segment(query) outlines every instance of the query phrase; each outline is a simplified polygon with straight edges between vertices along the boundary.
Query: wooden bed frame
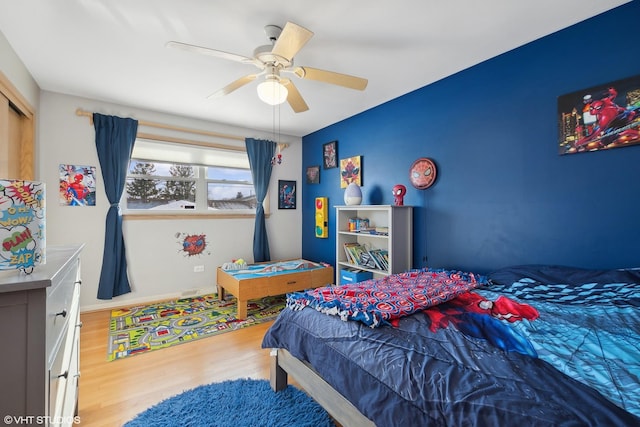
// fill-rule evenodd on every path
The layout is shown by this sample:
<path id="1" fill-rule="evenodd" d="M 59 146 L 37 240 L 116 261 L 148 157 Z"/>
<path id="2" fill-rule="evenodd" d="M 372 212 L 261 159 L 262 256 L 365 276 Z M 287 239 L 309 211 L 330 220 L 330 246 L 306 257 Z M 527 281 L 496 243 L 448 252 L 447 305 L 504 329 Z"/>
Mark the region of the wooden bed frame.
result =
<path id="1" fill-rule="evenodd" d="M 270 353 L 271 358 L 270 365 L 270 383 L 273 390 L 277 392 L 287 387 L 289 374 L 293 377 L 298 385 L 302 388 L 328 412 L 334 420 L 344 427 L 375 427 L 374 423 L 363 415 L 359 410 L 320 376 L 309 364 L 294 357 L 286 349 L 272 349 Z"/>
<path id="2" fill-rule="evenodd" d="M 290 272 L 245 279 L 238 279 L 225 271 L 221 267 L 217 267 L 217 275 L 218 297 L 222 300 L 225 296 L 226 291 L 237 297 L 238 303 L 237 319 L 247 319 L 247 304 L 249 300 L 269 296 L 282 295 L 287 293 L 325 286 L 334 282 L 334 270 L 330 265 L 325 267 L 308 270 L 294 270 Z"/>

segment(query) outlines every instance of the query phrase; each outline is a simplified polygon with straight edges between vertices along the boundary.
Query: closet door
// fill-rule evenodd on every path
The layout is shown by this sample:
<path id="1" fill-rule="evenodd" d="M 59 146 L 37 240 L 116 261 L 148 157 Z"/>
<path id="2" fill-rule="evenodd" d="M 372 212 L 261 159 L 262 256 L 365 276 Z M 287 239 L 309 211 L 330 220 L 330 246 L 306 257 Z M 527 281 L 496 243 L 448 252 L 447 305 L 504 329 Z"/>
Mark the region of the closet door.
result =
<path id="1" fill-rule="evenodd" d="M 33 111 L 17 91 L 0 72 L 0 179 L 15 179 L 34 180 L 34 151 L 35 147 L 34 136 L 34 115 Z"/>
<path id="2" fill-rule="evenodd" d="M 22 119 L 20 113 L 15 110 L 7 98 L 2 95 L 0 95 L 0 170 L 0 177 L 12 179 L 15 178 L 23 178 L 21 171 L 21 166 L 22 160 L 20 157 L 22 145 L 21 131 L 22 123 Z"/>

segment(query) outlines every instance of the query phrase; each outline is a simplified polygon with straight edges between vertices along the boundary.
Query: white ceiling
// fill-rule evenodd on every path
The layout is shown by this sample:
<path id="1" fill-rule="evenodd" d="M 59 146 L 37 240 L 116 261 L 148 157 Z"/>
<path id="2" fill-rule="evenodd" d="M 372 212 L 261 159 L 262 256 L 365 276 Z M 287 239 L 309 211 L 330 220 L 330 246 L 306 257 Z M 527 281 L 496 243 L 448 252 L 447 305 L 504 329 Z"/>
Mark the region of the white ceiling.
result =
<path id="1" fill-rule="evenodd" d="M 296 0 L 12 0 L 0 2 L 0 30 L 43 90 L 73 95 L 140 108 L 268 131 L 278 122 L 281 134 L 303 136 L 505 52 L 627 2 L 623 0 L 396 0 Z M 211 100 L 207 96 L 238 78 L 257 71 L 253 66 L 164 47 L 167 41 L 175 40 L 251 57 L 256 46 L 268 44 L 263 27 L 268 24 L 283 26 L 288 20 L 314 31 L 314 36 L 295 57 L 296 64 L 364 77 L 370 81 L 364 92 L 313 81 L 295 79 L 295 84 L 311 109 L 296 115 L 286 103 L 279 108 L 280 117 L 274 120 L 274 109 L 258 100 L 255 81 L 222 98 Z"/>

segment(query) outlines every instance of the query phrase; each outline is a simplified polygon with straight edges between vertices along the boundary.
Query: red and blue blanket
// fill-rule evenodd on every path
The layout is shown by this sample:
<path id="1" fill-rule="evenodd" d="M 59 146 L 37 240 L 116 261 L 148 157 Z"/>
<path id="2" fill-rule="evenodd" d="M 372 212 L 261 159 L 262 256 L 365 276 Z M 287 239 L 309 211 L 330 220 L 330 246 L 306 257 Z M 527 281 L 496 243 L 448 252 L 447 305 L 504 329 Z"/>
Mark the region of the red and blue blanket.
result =
<path id="1" fill-rule="evenodd" d="M 287 295 L 287 306 L 294 311 L 308 306 L 327 314 L 337 315 L 343 320 L 354 320 L 359 321 L 371 327 L 376 327 L 386 324 L 394 324 L 401 318 L 450 300 L 468 291 L 487 284 L 487 277 L 467 272 L 425 268 L 348 285 L 322 287 L 302 292 L 291 293 Z"/>

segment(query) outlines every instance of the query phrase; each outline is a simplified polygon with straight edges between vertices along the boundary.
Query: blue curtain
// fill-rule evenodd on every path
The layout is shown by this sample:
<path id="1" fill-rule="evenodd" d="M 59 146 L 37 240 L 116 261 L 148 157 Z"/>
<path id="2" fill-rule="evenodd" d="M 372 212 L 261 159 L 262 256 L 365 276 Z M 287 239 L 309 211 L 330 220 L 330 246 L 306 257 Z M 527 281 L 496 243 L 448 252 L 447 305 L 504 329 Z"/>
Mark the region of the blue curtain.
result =
<path id="1" fill-rule="evenodd" d="M 272 141 L 249 138 L 245 138 L 245 143 L 248 156 L 253 179 L 254 186 L 256 191 L 257 205 L 254 230 L 253 247 L 254 262 L 259 262 L 270 261 L 270 253 L 265 221 L 265 215 L 263 203 L 265 197 L 268 190 L 272 169 L 272 159 L 275 155 L 277 144 Z"/>
<path id="2" fill-rule="evenodd" d="M 97 299 L 107 299 L 130 292 L 131 290 L 127 274 L 126 252 L 122 230 L 122 220 L 119 203 L 125 184 L 127 171 L 137 133 L 138 122 L 134 119 L 103 115 L 94 113 L 93 118 L 97 151 L 102 173 L 106 194 L 110 204 L 106 219 L 105 238 L 102 267 L 98 289 Z"/>

